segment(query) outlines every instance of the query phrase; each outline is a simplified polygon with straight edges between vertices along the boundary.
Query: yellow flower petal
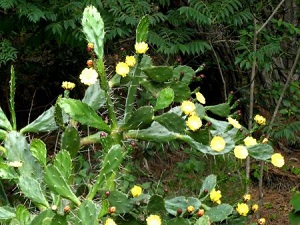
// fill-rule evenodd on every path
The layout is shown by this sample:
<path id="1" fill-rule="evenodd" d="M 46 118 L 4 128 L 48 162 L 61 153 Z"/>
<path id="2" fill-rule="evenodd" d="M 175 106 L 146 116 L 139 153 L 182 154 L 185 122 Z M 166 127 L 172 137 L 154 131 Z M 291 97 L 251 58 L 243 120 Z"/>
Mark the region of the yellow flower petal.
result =
<path id="1" fill-rule="evenodd" d="M 230 124 L 235 128 L 240 129 L 241 127 L 240 123 L 236 120 L 230 117 L 227 118 L 227 119 L 229 123 Z"/>
<path id="2" fill-rule="evenodd" d="M 66 90 L 71 90 L 75 87 L 75 83 L 64 81 L 62 83 L 62 88 L 64 88 Z"/>
<path id="3" fill-rule="evenodd" d="M 98 76 L 98 75 L 95 69 L 91 68 L 85 68 L 81 73 L 79 77 L 82 83 L 89 86 L 90 85 L 94 84 L 95 83 L 96 83 Z"/>
<path id="4" fill-rule="evenodd" d="M 248 154 L 248 151 L 246 147 L 239 145 L 240 146 L 235 146 L 234 150 L 234 154 L 236 158 L 240 159 L 244 159 L 247 158 Z"/>
<path id="5" fill-rule="evenodd" d="M 219 204 L 221 203 L 220 198 L 221 200 L 222 195 L 220 190 L 216 191 L 217 190 L 213 189 L 212 190 L 210 193 L 210 199 L 211 201 L 216 203 Z"/>
<path id="6" fill-rule="evenodd" d="M 141 195 L 142 193 L 142 188 L 140 186 L 134 185 L 134 187 L 130 190 L 133 197 L 137 197 Z"/>
<path id="7" fill-rule="evenodd" d="M 195 131 L 199 129 L 202 125 L 202 122 L 200 118 L 196 115 L 191 115 L 193 116 L 189 116 L 187 121 L 186 124 L 188 126 L 190 130 Z"/>
<path id="8" fill-rule="evenodd" d="M 217 136 L 213 137 L 213 138 L 210 143 L 210 147 L 214 150 L 218 152 L 219 152 L 223 150 L 224 150 L 226 143 L 224 139 L 220 136 Z"/>
<path id="9" fill-rule="evenodd" d="M 119 62 L 116 66 L 116 73 L 123 77 L 126 77 L 130 70 L 129 66 L 124 62 Z"/>
<path id="10" fill-rule="evenodd" d="M 109 218 L 108 218 L 105 223 L 105 225 L 117 225 L 114 221 L 113 219 Z"/>
<path id="11" fill-rule="evenodd" d="M 271 157 L 271 162 L 274 166 L 278 167 L 282 167 L 284 164 L 285 163 L 284 158 L 280 153 L 274 153 Z"/>
<path id="12" fill-rule="evenodd" d="M 150 215 L 149 218 L 148 216 L 146 220 L 147 224 L 148 225 L 161 225 L 161 220 L 160 216 L 156 215 Z"/>
<path id="13" fill-rule="evenodd" d="M 199 92 L 196 93 L 196 98 L 201 104 L 205 104 L 206 102 L 206 100 L 204 96 L 202 96 L 204 95 Z"/>
<path id="14" fill-rule="evenodd" d="M 125 62 L 129 67 L 133 67 L 136 63 L 136 60 L 134 56 L 126 56 L 125 61 Z"/>
<path id="15" fill-rule="evenodd" d="M 187 115 L 188 115 L 195 111 L 195 107 L 196 108 L 194 103 L 190 101 L 183 101 L 181 105 L 181 110 Z"/>
<path id="16" fill-rule="evenodd" d="M 149 48 L 147 43 L 143 42 L 140 42 L 135 44 L 135 49 L 137 54 L 145 54 L 146 52 Z"/>
<path id="17" fill-rule="evenodd" d="M 254 117 L 255 122 L 260 125 L 265 125 L 266 123 L 266 118 L 265 118 L 262 116 L 258 114 Z"/>
<path id="18" fill-rule="evenodd" d="M 236 210 L 239 214 L 243 216 L 247 216 L 247 215 L 249 211 L 249 206 L 247 204 L 243 203 L 238 203 Z"/>
<path id="19" fill-rule="evenodd" d="M 248 146 L 252 146 L 257 144 L 257 140 L 254 138 L 250 136 L 249 136 L 245 138 L 244 141 L 245 145 Z"/>

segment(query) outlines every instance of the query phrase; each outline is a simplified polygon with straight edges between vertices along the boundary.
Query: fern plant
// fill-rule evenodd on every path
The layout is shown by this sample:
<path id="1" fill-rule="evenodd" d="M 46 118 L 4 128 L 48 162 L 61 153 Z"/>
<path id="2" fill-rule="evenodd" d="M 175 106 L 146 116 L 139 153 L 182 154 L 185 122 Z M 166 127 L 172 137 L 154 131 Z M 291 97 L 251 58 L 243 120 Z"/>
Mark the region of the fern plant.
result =
<path id="1" fill-rule="evenodd" d="M 5 39 L 0 42 L 0 68 L 1 66 L 1 65 L 5 65 L 10 61 L 15 61 L 17 57 L 17 49 L 13 47 L 11 42 L 9 40 Z"/>

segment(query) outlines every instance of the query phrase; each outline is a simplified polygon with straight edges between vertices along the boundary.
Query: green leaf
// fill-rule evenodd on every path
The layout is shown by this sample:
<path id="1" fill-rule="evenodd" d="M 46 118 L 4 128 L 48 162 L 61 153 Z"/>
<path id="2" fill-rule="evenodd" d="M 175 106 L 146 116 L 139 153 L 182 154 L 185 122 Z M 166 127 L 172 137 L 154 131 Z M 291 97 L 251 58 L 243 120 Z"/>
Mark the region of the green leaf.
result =
<path id="1" fill-rule="evenodd" d="M 185 120 L 181 117 L 176 114 L 176 113 L 165 113 L 159 116 L 157 116 L 153 119 L 156 121 L 166 128 L 170 131 L 176 132 L 179 133 L 183 133 L 185 129 Z"/>
<path id="2" fill-rule="evenodd" d="M 33 201 L 33 202 L 44 205 L 44 206 L 49 207 L 49 204 L 44 195 L 39 182 L 35 179 L 30 177 L 22 176 L 19 179 L 19 186 L 24 195 Z"/>
<path id="3" fill-rule="evenodd" d="M 45 181 L 49 187 L 51 191 L 68 199 L 75 203 L 75 204 L 80 205 L 80 201 L 72 191 L 66 180 L 61 172 L 56 166 L 52 165 L 48 165 L 45 169 Z"/>
<path id="4" fill-rule="evenodd" d="M 0 108 L 0 128 L 2 128 L 8 131 L 12 130 L 12 126 L 11 126 L 10 122 L 3 111 L 1 107 Z"/>
<path id="5" fill-rule="evenodd" d="M 92 109 L 97 110 L 106 103 L 105 92 L 101 89 L 98 80 L 96 83 L 91 85 L 86 89 L 84 97 L 82 100 L 82 102 L 83 102 L 90 106 Z M 120 77 L 119 75 L 118 77 Z"/>
<path id="6" fill-rule="evenodd" d="M 221 104 L 210 106 L 205 106 L 205 110 L 206 109 L 210 111 L 214 114 L 222 117 L 227 117 L 230 113 L 230 105 L 227 103 L 223 103 Z"/>
<path id="7" fill-rule="evenodd" d="M 70 125 L 69 124 L 62 134 L 61 139 L 61 149 L 63 149 L 69 152 L 72 158 L 75 158 L 77 155 L 80 148 L 80 137 L 77 129 Z"/>
<path id="8" fill-rule="evenodd" d="M 54 114 L 54 106 L 51 107 L 43 113 L 36 119 L 32 122 L 20 130 L 20 133 L 25 134 L 23 133 L 31 132 L 35 133 L 42 132 L 49 132 L 57 129 L 58 128 L 55 121 Z"/>
<path id="9" fill-rule="evenodd" d="M 58 102 L 59 106 L 68 114 L 69 114 L 71 118 L 81 123 L 81 124 L 96 128 L 103 131 L 107 132 L 111 131 L 109 127 L 89 105 L 78 100 L 67 98 L 61 98 Z"/>
<path id="10" fill-rule="evenodd" d="M 167 107 L 173 102 L 174 98 L 174 93 L 173 89 L 169 88 L 166 88 L 159 92 L 158 98 L 156 104 L 154 108 L 155 110 L 159 110 L 163 109 Z"/>
<path id="11" fill-rule="evenodd" d="M 149 18 L 147 15 L 143 17 L 142 18 L 139 23 L 136 29 L 136 43 L 145 42 L 147 42 L 147 38 L 149 25 Z"/>
<path id="12" fill-rule="evenodd" d="M 300 193 L 295 193 L 291 198 L 290 202 L 293 207 L 294 211 L 295 212 L 296 212 L 300 211 Z"/>
<path id="13" fill-rule="evenodd" d="M 300 223 L 300 212 L 291 211 L 290 213 L 289 211 L 289 220 L 291 224 L 292 225 L 299 225 Z"/>
<path id="14" fill-rule="evenodd" d="M 256 145 L 248 147 L 247 148 L 250 156 L 256 159 L 261 160 L 269 160 L 274 152 L 273 147 L 267 144 L 256 144 Z"/>
<path id="15" fill-rule="evenodd" d="M 132 113 L 132 114 L 129 118 L 126 124 L 125 124 L 120 128 L 129 130 L 130 129 L 142 129 L 148 127 L 152 123 L 154 115 L 154 111 L 152 106 L 145 106 L 141 107 Z"/>
<path id="16" fill-rule="evenodd" d="M 46 161 L 47 151 L 45 143 L 42 140 L 38 139 L 33 139 L 30 145 L 30 150 L 32 154 L 42 165 L 46 166 Z"/>
<path id="17" fill-rule="evenodd" d="M 6 138 L 7 132 L 1 129 L 0 130 L 0 141 L 4 140 Z"/>
<path id="18" fill-rule="evenodd" d="M 152 81 L 159 82 L 165 82 L 169 80 L 173 77 L 173 68 L 168 66 L 151 66 L 153 67 L 142 68 L 142 70 Z"/>

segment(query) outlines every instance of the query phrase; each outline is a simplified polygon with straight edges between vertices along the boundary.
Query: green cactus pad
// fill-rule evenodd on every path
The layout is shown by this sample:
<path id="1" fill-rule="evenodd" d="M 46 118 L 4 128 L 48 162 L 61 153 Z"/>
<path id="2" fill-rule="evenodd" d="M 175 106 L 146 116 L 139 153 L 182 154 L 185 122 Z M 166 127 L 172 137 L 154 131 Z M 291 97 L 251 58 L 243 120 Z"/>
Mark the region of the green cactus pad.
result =
<path id="1" fill-rule="evenodd" d="M 160 124 L 166 128 L 170 131 L 176 132 L 179 133 L 183 133 L 185 129 L 185 120 L 181 117 L 174 113 L 165 113 L 163 114 L 155 117 L 154 120 L 160 123 Z"/>
<path id="2" fill-rule="evenodd" d="M 193 197 L 189 197 L 187 198 L 183 196 L 179 196 L 171 199 L 165 200 L 165 204 L 167 212 L 172 215 L 175 216 L 177 215 L 177 211 L 179 208 L 182 209 L 183 213 L 186 211 L 188 206 L 192 206 L 196 209 L 198 209 L 200 207 L 201 203 L 199 199 Z"/>
<path id="3" fill-rule="evenodd" d="M 189 87 L 188 84 L 183 83 L 179 81 L 176 82 L 171 84 L 171 86 L 170 86 L 174 91 L 175 96 L 174 97 L 174 102 L 176 102 L 180 103 L 185 100 L 189 99 L 191 95 L 191 92 Z"/>
<path id="4" fill-rule="evenodd" d="M 152 123 L 154 114 L 154 111 L 152 106 L 145 106 L 141 107 L 132 113 L 127 122 L 127 123 L 122 126 L 121 129 L 127 129 L 125 130 L 134 129 L 142 129 L 148 127 Z"/>
<path id="5" fill-rule="evenodd" d="M 136 29 L 136 43 L 145 42 L 147 41 L 148 30 L 149 26 L 149 18 L 146 14 L 146 16 L 142 17 L 142 19 L 140 20 L 138 25 Z"/>
<path id="6" fill-rule="evenodd" d="M 154 108 L 156 110 L 160 110 L 166 108 L 173 102 L 174 98 L 174 93 L 173 89 L 169 88 L 162 89 L 159 93 L 156 104 Z"/>
<path id="7" fill-rule="evenodd" d="M 159 82 L 165 82 L 169 80 L 173 77 L 173 68 L 168 66 L 154 66 L 152 67 L 142 68 L 142 70 L 152 81 Z"/>
<path id="8" fill-rule="evenodd" d="M 22 205 L 18 205 L 16 209 L 16 219 L 19 221 L 15 224 L 21 225 L 25 225 L 29 224 L 31 219 L 31 215 L 29 211 L 27 210 L 26 206 Z"/>
<path id="9" fill-rule="evenodd" d="M 78 225 L 86 225 L 84 224 L 93 225 L 97 225 L 99 224 L 98 221 L 99 207 L 93 202 L 88 200 L 84 200 L 86 201 L 83 201 L 78 210 L 78 215 L 77 213 L 78 219 Z"/>
<path id="10" fill-rule="evenodd" d="M 23 194 L 34 202 L 40 204 L 45 205 L 43 206 L 49 207 L 49 204 L 45 197 L 45 196 L 43 193 L 43 191 L 40 185 L 40 182 L 33 178 L 24 176 L 20 176 L 19 181 L 19 186 Z"/>
<path id="11" fill-rule="evenodd" d="M 65 180 L 68 181 L 72 173 L 72 160 L 70 155 L 68 151 L 64 150 L 62 150 L 57 154 L 53 163 L 53 164 L 60 172 Z"/>
<path id="12" fill-rule="evenodd" d="M 196 221 L 195 225 L 206 225 L 210 224 L 210 222 L 209 224 L 210 220 L 208 216 L 206 215 L 204 215 Z"/>
<path id="13" fill-rule="evenodd" d="M 214 114 L 221 117 L 227 117 L 230 113 L 230 105 L 227 103 L 223 103 L 221 104 L 209 106 L 205 106 L 205 110 L 206 109 L 210 111 Z"/>
<path id="14" fill-rule="evenodd" d="M 97 110 L 106 103 L 105 94 L 104 90 L 101 89 L 99 83 L 99 81 L 95 82 L 97 83 L 91 85 L 86 89 L 84 97 L 83 96 L 82 102 L 83 102 L 90 106 L 92 109 Z M 120 77 L 119 75 L 118 77 Z"/>
<path id="15" fill-rule="evenodd" d="M 55 120 L 54 113 L 55 109 L 53 105 L 52 107 L 51 107 L 43 113 L 36 119 L 32 122 L 20 130 L 20 133 L 25 134 L 23 133 L 31 132 L 35 133 L 42 132 L 49 132 L 57 129 L 58 127 Z"/>
<path id="16" fill-rule="evenodd" d="M 231 205 L 227 204 L 220 204 L 219 206 L 213 207 L 206 211 L 205 215 L 207 215 L 210 219 L 211 222 L 218 222 L 226 220 L 231 213 L 232 215 L 233 209 L 233 207 Z"/>
<path id="17" fill-rule="evenodd" d="M 187 66 L 181 66 L 181 65 L 174 68 L 174 74 L 173 79 L 175 79 L 179 80 L 184 83 L 189 84 L 191 84 L 190 83 L 192 79 L 195 74 L 195 72 L 191 67 Z"/>
<path id="18" fill-rule="evenodd" d="M 124 214 L 129 212 L 131 211 L 133 206 L 132 205 L 130 202 L 130 200 L 127 195 L 119 191 L 111 191 L 109 197 L 108 196 L 109 206 L 112 207 L 116 207 L 116 213 L 120 214 Z"/>
<path id="19" fill-rule="evenodd" d="M 189 225 L 191 224 L 189 220 L 187 219 L 183 219 L 185 218 L 177 217 L 179 218 L 175 218 L 167 221 L 167 225 Z M 205 225 L 207 225 L 206 223 Z"/>
<path id="20" fill-rule="evenodd" d="M 164 199 L 163 200 L 162 196 L 156 195 L 152 195 L 150 199 L 147 208 L 147 212 L 148 210 L 149 214 L 157 214 L 162 216 L 164 215 L 166 211 Z"/>
<path id="21" fill-rule="evenodd" d="M 80 137 L 77 129 L 70 125 L 63 131 L 61 138 L 61 149 L 63 149 L 69 152 L 72 158 L 75 158 L 77 155 L 80 148 Z"/>
<path id="22" fill-rule="evenodd" d="M 0 207 L 0 221 L 4 221 L 3 222 L 5 221 L 13 218 L 16 217 L 15 210 L 16 209 L 6 206 L 2 206 L 4 207 Z"/>
<path id="23" fill-rule="evenodd" d="M 4 140 L 6 138 L 7 132 L 1 129 L 0 130 L 0 141 Z"/>
<path id="24" fill-rule="evenodd" d="M 55 214 L 54 213 L 51 209 L 47 209 L 49 210 L 42 211 L 41 213 L 34 217 L 34 218 L 29 225 L 36 225 L 40 224 L 42 225 L 44 224 L 43 221 L 47 220 L 47 219 L 51 221 Z"/>
<path id="25" fill-rule="evenodd" d="M 207 176 L 203 182 L 199 193 L 199 197 L 203 197 L 200 200 L 202 201 L 208 197 L 210 192 L 214 189 L 216 185 L 216 181 L 217 177 L 215 175 L 211 174 L 212 175 Z M 202 195 L 205 194 L 204 196 Z M 208 193 L 205 193 L 206 192 Z"/>
<path id="26" fill-rule="evenodd" d="M 45 143 L 42 140 L 38 139 L 33 139 L 31 142 L 30 146 L 30 150 L 33 156 L 44 166 L 46 166 L 46 163 L 47 151 Z"/>
<path id="27" fill-rule="evenodd" d="M 8 131 L 12 130 L 12 128 L 11 124 L 3 111 L 1 107 L 0 108 L 0 128 Z"/>
<path id="28" fill-rule="evenodd" d="M 68 114 L 69 114 L 71 118 L 79 122 L 84 125 L 87 125 L 107 132 L 111 131 L 109 127 L 89 105 L 78 100 L 66 98 L 60 98 L 58 102 L 59 106 Z"/>
<path id="29" fill-rule="evenodd" d="M 52 165 L 48 165 L 45 169 L 45 181 L 49 187 L 51 191 L 68 199 L 75 203 L 75 204 L 80 205 L 80 201 L 72 191 L 66 180 L 61 172 L 56 166 Z"/>
<path id="30" fill-rule="evenodd" d="M 256 144 L 256 145 L 248 147 L 247 148 L 250 156 L 256 159 L 261 160 L 265 160 L 270 159 L 274 152 L 273 147 L 267 144 Z"/>

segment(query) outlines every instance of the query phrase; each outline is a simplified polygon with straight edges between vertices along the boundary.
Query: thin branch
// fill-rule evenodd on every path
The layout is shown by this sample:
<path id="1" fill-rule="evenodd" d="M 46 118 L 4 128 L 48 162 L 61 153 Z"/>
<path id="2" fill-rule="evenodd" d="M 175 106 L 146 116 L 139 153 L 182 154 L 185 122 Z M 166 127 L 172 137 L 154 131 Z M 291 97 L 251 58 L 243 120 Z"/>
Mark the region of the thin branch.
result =
<path id="1" fill-rule="evenodd" d="M 224 95 L 225 100 L 227 99 L 227 95 L 226 84 L 223 74 L 220 64 L 217 53 L 215 51 L 212 44 L 210 42 L 210 44 L 212 50 L 217 63 L 218 68 L 222 81 L 223 85 Z"/>
<path id="2" fill-rule="evenodd" d="M 255 84 L 254 80 L 256 73 L 256 53 L 255 55 L 257 48 L 257 33 L 255 32 L 256 30 L 256 21 L 255 17 L 253 22 L 254 28 L 253 47 L 253 49 L 254 55 L 252 64 L 250 89 L 250 97 L 249 102 L 250 100 L 249 107 L 249 111 L 248 126 L 248 130 L 251 130 L 252 128 L 253 107 L 254 103 L 254 90 Z M 247 157 L 246 162 L 246 178 L 248 182 L 250 181 L 250 157 Z M 247 194 L 249 191 L 249 182 L 248 184 L 247 182 L 246 190 Z"/>
<path id="3" fill-rule="evenodd" d="M 261 27 L 256 31 L 256 35 L 265 27 L 277 12 L 282 4 L 286 1 L 284 0 L 282 0 L 277 6 L 270 16 L 269 17 Z"/>

